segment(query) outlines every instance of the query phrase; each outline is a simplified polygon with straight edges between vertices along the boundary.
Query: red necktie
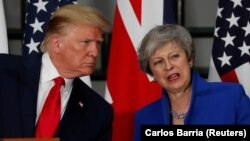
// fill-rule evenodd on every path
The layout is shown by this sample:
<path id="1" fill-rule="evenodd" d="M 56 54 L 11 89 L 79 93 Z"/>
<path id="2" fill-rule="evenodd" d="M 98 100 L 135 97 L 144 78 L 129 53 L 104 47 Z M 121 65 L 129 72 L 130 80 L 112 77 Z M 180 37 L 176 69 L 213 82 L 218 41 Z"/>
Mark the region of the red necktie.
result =
<path id="1" fill-rule="evenodd" d="M 54 79 L 55 84 L 51 89 L 47 98 L 42 109 L 40 116 L 37 123 L 35 135 L 36 138 L 49 138 L 53 137 L 58 127 L 60 119 L 61 107 L 60 89 L 63 84 L 64 86 L 64 79 L 60 77 L 58 77 Z"/>

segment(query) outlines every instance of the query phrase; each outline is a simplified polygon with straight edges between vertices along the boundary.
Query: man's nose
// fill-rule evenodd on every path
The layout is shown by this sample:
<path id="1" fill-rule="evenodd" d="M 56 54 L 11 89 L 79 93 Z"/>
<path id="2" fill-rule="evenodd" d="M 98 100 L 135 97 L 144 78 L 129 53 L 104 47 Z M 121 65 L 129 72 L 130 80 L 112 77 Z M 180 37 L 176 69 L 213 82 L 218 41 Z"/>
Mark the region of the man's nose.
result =
<path id="1" fill-rule="evenodd" d="M 97 57 L 99 55 L 99 51 L 100 45 L 98 42 L 92 42 L 91 47 L 90 45 L 90 49 L 89 52 L 90 50 L 90 55 L 94 57 Z"/>

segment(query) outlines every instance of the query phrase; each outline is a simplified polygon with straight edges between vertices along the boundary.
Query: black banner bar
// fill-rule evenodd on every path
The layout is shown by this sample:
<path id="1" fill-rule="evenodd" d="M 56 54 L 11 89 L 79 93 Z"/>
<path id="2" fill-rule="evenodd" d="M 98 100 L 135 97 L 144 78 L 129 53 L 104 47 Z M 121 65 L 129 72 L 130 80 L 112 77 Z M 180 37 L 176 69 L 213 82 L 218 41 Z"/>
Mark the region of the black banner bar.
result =
<path id="1" fill-rule="evenodd" d="M 142 141 L 159 141 L 168 139 L 181 138 L 189 138 L 207 140 L 213 140 L 213 141 L 217 139 L 219 140 L 228 139 L 226 138 L 241 140 L 249 140 L 250 138 L 250 125 L 143 125 L 141 128 L 141 137 Z"/>

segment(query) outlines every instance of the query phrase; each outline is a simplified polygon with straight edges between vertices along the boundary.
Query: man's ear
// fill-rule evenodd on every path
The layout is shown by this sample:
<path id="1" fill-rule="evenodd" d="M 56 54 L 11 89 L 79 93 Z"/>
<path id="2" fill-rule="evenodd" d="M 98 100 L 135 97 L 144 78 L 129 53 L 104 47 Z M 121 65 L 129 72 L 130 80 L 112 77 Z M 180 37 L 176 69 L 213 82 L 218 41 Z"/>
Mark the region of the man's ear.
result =
<path id="1" fill-rule="evenodd" d="M 60 41 L 62 41 L 60 37 L 61 36 L 54 35 L 52 36 L 51 37 L 51 48 L 54 52 L 59 53 L 61 49 L 62 46 L 62 42 Z"/>

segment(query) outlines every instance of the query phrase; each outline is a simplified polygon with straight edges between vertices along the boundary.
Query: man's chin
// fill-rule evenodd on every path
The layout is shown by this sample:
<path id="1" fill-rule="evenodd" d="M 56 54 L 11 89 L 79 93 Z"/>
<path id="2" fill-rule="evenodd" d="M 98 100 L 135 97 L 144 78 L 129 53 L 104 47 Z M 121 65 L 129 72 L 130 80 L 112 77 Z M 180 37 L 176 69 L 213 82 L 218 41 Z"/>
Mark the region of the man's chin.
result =
<path id="1" fill-rule="evenodd" d="M 78 72 L 69 73 L 65 74 L 65 77 L 71 79 L 75 79 L 73 78 L 88 76 L 92 74 L 93 74 L 94 70 L 90 69 L 91 70 L 86 70 Z"/>
<path id="2" fill-rule="evenodd" d="M 84 69 L 84 71 L 82 71 L 82 74 L 86 76 L 86 75 L 90 75 L 94 73 L 94 69 L 92 68 L 88 68 L 90 69 Z"/>

